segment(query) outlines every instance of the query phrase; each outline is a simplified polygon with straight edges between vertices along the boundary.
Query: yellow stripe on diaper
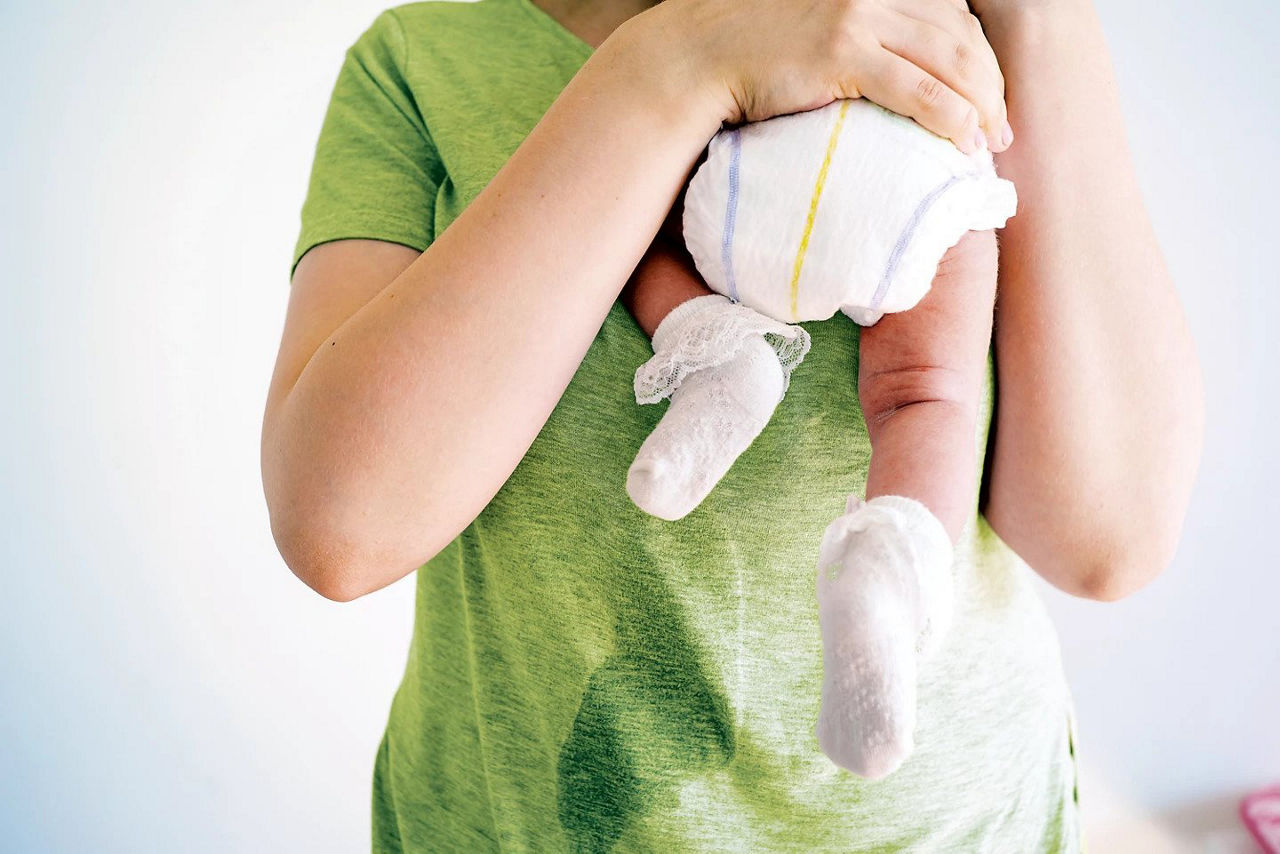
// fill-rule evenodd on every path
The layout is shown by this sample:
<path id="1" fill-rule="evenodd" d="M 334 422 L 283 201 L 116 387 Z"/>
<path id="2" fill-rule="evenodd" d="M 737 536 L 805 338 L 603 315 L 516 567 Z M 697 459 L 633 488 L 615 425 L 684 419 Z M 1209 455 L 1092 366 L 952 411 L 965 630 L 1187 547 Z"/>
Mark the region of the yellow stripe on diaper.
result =
<path id="1" fill-rule="evenodd" d="M 831 132 L 811 200 L 804 229 L 795 260 L 790 287 L 790 308 L 793 321 L 798 321 L 798 290 L 800 276 L 810 236 L 814 223 L 818 206 L 837 141 L 851 101 L 844 99 L 834 126 Z"/>

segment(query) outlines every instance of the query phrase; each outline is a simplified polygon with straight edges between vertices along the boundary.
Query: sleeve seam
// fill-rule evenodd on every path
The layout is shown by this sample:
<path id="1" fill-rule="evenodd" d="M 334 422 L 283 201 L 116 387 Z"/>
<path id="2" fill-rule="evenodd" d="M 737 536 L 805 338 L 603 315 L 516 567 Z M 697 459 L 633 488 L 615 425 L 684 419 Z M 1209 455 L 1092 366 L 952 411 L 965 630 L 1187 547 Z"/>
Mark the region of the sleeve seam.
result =
<path id="1" fill-rule="evenodd" d="M 362 207 L 354 207 L 344 209 L 313 221 L 309 225 L 308 230 L 312 230 L 329 225 L 341 225 L 355 218 L 368 217 L 366 221 L 386 223 L 424 231 L 429 233 L 430 229 L 422 223 L 410 218 L 387 212 L 383 209 Z"/>
<path id="2" fill-rule="evenodd" d="M 434 242 L 434 229 L 429 225 L 368 208 L 346 210 L 339 214 L 325 217 L 309 224 L 300 234 L 295 247 L 289 273 L 290 282 L 301 259 L 312 249 L 322 244 L 347 239 L 368 239 L 396 243 L 423 252 Z M 364 214 L 368 219 L 359 219 Z"/>

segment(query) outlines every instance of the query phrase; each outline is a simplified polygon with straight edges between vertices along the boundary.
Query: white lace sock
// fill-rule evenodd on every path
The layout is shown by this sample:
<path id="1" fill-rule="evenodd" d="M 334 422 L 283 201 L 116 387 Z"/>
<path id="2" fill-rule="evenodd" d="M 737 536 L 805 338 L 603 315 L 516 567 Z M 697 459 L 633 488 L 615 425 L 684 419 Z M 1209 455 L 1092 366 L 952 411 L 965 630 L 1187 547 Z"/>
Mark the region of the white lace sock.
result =
<path id="1" fill-rule="evenodd" d="M 763 429 L 786 390 L 791 372 L 809 350 L 809 336 L 803 328 L 774 321 L 719 294 L 690 299 L 670 312 L 656 330 L 653 340 L 655 356 L 639 368 L 634 379 L 637 403 L 653 403 L 670 396 L 670 406 L 652 433 L 647 437 L 628 472 L 627 491 L 636 505 L 652 515 L 674 522 L 694 510 Z"/>
<path id="2" fill-rule="evenodd" d="M 880 779 L 896 770 L 915 746 L 917 662 L 935 652 L 949 628 L 953 612 L 952 543 L 942 523 L 922 504 L 904 496 L 882 496 L 865 503 L 850 495 L 846 513 L 828 525 L 820 548 L 817 593 L 824 657 L 824 681 L 816 733 L 821 750 L 837 765 L 869 779 Z"/>

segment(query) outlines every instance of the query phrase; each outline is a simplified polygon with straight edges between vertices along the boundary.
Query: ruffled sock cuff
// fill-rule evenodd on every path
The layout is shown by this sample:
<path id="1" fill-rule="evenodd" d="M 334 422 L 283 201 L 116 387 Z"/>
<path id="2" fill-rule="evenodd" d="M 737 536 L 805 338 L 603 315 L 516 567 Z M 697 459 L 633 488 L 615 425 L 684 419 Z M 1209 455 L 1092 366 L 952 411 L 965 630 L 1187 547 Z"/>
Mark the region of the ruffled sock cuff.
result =
<path id="1" fill-rule="evenodd" d="M 634 389 L 637 402 L 643 404 L 656 403 L 670 396 L 680 385 L 684 378 L 695 371 L 725 363 L 734 358 L 751 335 L 761 335 L 775 352 L 783 371 L 783 395 L 787 389 L 791 372 L 800 364 L 811 346 L 809 334 L 802 327 L 776 321 L 740 303 L 734 303 L 721 294 L 709 294 L 686 301 L 668 313 L 656 330 L 653 338 L 654 356 L 636 370 Z"/>

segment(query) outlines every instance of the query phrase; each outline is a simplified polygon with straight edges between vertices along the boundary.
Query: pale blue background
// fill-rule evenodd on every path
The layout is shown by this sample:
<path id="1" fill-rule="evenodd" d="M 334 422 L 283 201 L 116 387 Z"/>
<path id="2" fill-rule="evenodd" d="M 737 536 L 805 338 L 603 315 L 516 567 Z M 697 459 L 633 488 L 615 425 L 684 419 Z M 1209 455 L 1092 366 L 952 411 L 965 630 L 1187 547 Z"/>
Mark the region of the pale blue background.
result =
<path id="1" fill-rule="evenodd" d="M 314 142 L 342 52 L 383 6 L 373 2 L 126 2 L 0 4 L 0 268 L 7 310 L 0 314 L 0 393 L 6 401 L 0 453 L 0 851 L 355 851 L 367 848 L 369 784 L 373 755 L 405 655 L 411 612 L 411 581 L 345 607 L 323 601 L 290 576 L 270 540 L 258 471 L 259 420 L 287 297 L 287 268 Z M 1074 601 L 1047 589 L 1079 706 L 1087 816 L 1103 841 L 1126 831 L 1184 851 L 1241 844 L 1230 815 L 1240 792 L 1280 778 L 1280 575 L 1277 427 L 1277 143 L 1280 139 L 1280 5 L 1272 3 L 1101 3 L 1127 111 L 1129 137 L 1156 229 L 1191 318 L 1208 379 L 1209 427 L 1203 470 L 1178 561 L 1162 578 L 1132 599 L 1106 605 Z"/>

